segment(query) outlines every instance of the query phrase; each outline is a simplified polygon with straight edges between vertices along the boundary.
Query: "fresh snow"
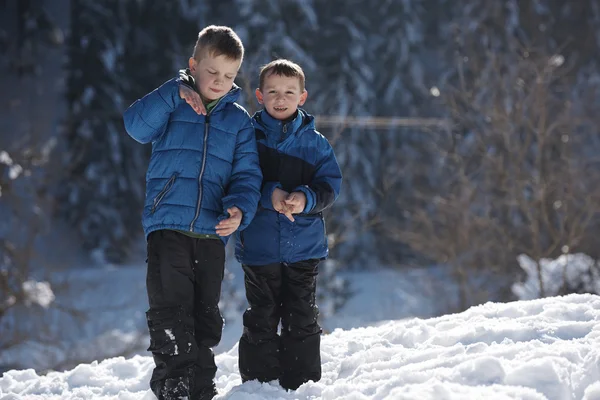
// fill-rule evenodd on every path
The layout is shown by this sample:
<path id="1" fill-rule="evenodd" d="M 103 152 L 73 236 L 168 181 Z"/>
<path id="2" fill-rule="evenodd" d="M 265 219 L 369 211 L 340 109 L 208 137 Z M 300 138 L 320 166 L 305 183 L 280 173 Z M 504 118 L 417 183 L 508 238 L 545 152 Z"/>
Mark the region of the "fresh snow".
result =
<path id="1" fill-rule="evenodd" d="M 411 319 L 392 321 L 375 326 L 345 330 L 338 329 L 322 337 L 323 376 L 320 382 L 308 382 L 294 392 L 286 392 L 275 382 L 261 384 L 255 381 L 242 384 L 237 367 L 237 347 L 216 356 L 218 371 L 216 380 L 219 394 L 215 399 L 241 400 L 336 399 L 359 400 L 367 399 L 432 400 L 459 399 L 600 400 L 600 296 L 574 294 L 569 296 L 503 303 L 488 303 L 468 309 L 464 312 L 428 319 Z M 149 400 L 155 398 L 147 388 L 153 365 L 151 357 L 137 355 L 129 359 L 120 357 L 78 366 L 67 372 L 53 372 L 40 376 L 34 370 L 8 371 L 0 380 L 0 400 L 32 399 L 88 399 Z"/>

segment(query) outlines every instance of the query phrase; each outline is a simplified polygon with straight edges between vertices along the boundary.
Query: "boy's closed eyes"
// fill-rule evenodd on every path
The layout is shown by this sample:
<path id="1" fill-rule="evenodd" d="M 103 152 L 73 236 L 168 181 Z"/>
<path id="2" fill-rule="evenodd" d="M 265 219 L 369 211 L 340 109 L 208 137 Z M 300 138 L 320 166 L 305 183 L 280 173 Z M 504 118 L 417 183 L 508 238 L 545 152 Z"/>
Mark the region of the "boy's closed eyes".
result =
<path id="1" fill-rule="evenodd" d="M 200 93 L 203 101 L 208 102 L 216 100 L 224 95 L 232 89 L 234 80 L 241 64 L 241 60 L 233 60 L 223 55 L 215 56 L 205 53 L 199 61 L 192 57 L 189 61 L 189 68 L 196 82 L 197 88 Z"/>

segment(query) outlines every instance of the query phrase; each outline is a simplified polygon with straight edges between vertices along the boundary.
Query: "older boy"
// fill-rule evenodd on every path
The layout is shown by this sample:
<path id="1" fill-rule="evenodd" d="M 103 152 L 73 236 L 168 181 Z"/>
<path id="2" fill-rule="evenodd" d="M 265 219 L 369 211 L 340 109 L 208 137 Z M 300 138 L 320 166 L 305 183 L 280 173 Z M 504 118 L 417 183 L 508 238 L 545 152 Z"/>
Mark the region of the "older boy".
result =
<path id="1" fill-rule="evenodd" d="M 148 263 L 147 286 L 149 305 L 147 316 L 151 342 L 150 347 L 156 365 L 149 384 L 158 399 L 212 399 L 216 392 L 214 381 L 216 370 L 212 348 L 220 341 L 223 323 L 218 307 L 225 260 L 224 246 L 229 236 L 238 229 L 244 229 L 253 218 L 260 196 L 261 173 L 258 162 L 254 132 L 251 119 L 245 110 L 235 102 L 241 90 L 233 83 L 242 61 L 244 49 L 239 37 L 228 27 L 209 26 L 199 33 L 193 55 L 189 60 L 189 70 L 176 79 L 172 79 L 131 105 L 123 115 L 127 132 L 140 143 L 152 143 L 152 153 L 147 173 L 146 200 L 143 212 L 143 225 L 147 240 Z"/>
<path id="2" fill-rule="evenodd" d="M 265 108 L 253 115 L 260 163 L 263 174 L 262 196 L 256 216 L 245 231 L 239 232 L 236 253 L 245 273 L 245 285 L 249 307 L 244 314 L 244 330 L 239 345 L 239 369 L 243 381 L 257 379 L 264 382 L 278 379 L 282 387 L 293 390 L 309 380 L 317 381 L 321 378 L 320 341 L 321 329 L 317 322 L 318 310 L 315 297 L 318 263 L 329 255 L 322 212 L 333 204 L 339 193 L 342 177 L 333 151 L 326 138 L 315 130 L 314 118 L 299 107 L 306 101 L 305 76 L 299 65 L 286 60 L 276 60 L 263 67 L 260 73 L 260 85 L 256 92 L 257 99 Z M 281 321 L 281 337 L 276 333 Z"/>

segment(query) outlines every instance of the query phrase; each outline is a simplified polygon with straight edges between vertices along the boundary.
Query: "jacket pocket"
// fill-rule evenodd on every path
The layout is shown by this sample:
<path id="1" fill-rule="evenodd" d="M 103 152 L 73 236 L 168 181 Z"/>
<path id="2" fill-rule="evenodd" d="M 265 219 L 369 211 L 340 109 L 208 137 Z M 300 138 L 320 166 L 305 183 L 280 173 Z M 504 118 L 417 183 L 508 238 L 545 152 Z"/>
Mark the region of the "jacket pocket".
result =
<path id="1" fill-rule="evenodd" d="M 166 194 L 170 191 L 178 175 L 177 173 L 174 173 L 164 186 L 163 188 L 154 199 L 153 201 L 153 205 L 151 210 L 151 214 L 153 214 L 154 213 Z"/>
<path id="2" fill-rule="evenodd" d="M 325 256 L 327 247 L 327 236 L 324 220 L 322 216 L 311 215 L 311 217 L 297 216 L 295 224 L 293 225 L 292 232 L 295 242 L 291 245 L 286 246 L 295 259 L 319 259 Z"/>

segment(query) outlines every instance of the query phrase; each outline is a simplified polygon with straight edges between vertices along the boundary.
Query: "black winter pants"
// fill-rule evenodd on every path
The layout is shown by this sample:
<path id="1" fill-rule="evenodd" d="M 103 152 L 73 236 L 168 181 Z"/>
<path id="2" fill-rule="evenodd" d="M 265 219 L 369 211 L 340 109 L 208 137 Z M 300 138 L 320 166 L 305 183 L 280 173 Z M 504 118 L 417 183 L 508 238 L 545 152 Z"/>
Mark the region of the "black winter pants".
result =
<path id="1" fill-rule="evenodd" d="M 151 389 L 159 400 L 166 400 L 186 398 L 197 400 L 212 399 L 216 392 L 214 382 L 216 370 L 212 348 L 218 344 L 221 338 L 223 322 L 218 306 L 224 272 L 225 250 L 222 241 L 210 239 L 196 239 L 171 230 L 159 230 L 149 234 L 147 248 L 148 256 L 147 289 L 150 309 L 146 312 L 151 342 L 148 350 L 152 352 L 156 366 L 153 372 L 150 383 Z"/>
<path id="2" fill-rule="evenodd" d="M 258 379 L 261 383 L 279 379 L 281 386 L 287 389 L 297 389 L 301 384 L 310 380 L 317 381 L 321 378 L 320 340 L 321 329 L 317 322 L 318 310 L 316 303 L 316 282 L 319 260 L 309 260 L 290 264 L 279 263 L 261 266 L 250 266 L 244 265 L 246 294 L 249 305 L 243 316 L 244 329 L 239 344 L 239 369 L 243 381 Z M 278 326 L 281 321 L 281 334 L 278 336 Z"/>

